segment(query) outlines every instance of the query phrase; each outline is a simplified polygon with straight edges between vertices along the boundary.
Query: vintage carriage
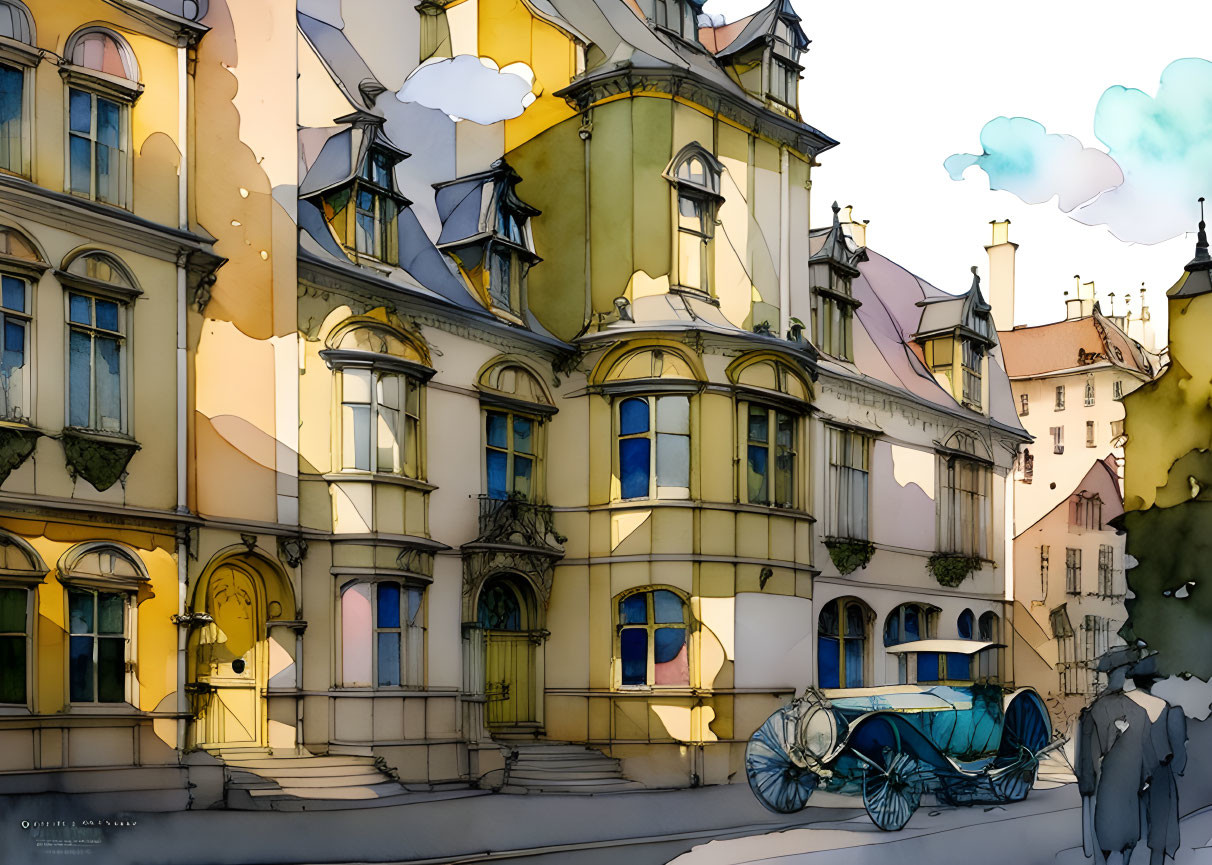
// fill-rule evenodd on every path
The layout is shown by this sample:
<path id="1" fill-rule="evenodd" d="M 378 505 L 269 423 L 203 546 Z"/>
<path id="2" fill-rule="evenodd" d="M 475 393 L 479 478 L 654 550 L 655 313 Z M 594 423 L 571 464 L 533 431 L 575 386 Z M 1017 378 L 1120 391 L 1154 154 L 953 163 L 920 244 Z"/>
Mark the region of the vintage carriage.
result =
<path id="1" fill-rule="evenodd" d="M 765 807 L 780 814 L 800 811 L 816 788 L 861 795 L 870 819 L 881 829 L 894 832 L 905 826 L 927 791 L 944 804 L 959 805 L 1013 802 L 1024 799 L 1034 784 L 1040 756 L 1055 747 L 1048 711 L 1038 693 L 1030 688 L 1009 689 L 989 677 L 978 680 L 970 676 L 979 666 L 979 653 L 1004 648 L 1000 644 L 967 640 L 922 640 L 891 647 L 888 651 L 901 656 L 902 680 L 912 684 L 809 692 L 773 714 L 750 739 L 746 751 L 746 770 L 751 790 Z"/>

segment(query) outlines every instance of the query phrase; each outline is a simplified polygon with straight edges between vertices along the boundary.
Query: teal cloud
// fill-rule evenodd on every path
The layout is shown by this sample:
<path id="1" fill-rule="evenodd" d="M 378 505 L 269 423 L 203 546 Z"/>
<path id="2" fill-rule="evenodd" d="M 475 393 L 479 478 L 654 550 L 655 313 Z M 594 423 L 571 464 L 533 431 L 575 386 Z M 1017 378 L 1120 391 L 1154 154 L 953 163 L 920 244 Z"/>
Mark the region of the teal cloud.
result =
<path id="1" fill-rule="evenodd" d="M 1068 135 L 1047 133 L 1044 126 L 1032 119 L 999 117 L 988 122 L 980 132 L 982 154 L 955 154 L 945 160 L 944 165 L 953 180 L 960 180 L 967 169 L 974 165 L 986 172 L 991 189 L 1009 191 L 1031 205 L 1043 203 L 1057 197 L 1060 210 L 1068 213 L 1103 192 L 1122 183 L 1124 176 L 1116 162 L 1106 152 L 1086 147 L 1076 138 Z"/>
<path id="2" fill-rule="evenodd" d="M 1127 242 L 1156 243 L 1181 235 L 1193 226 L 1196 197 L 1212 195 L 1212 62 L 1197 57 L 1176 60 L 1164 69 L 1156 95 L 1118 85 L 1106 89 L 1095 108 L 1094 133 L 1107 152 L 1085 147 L 1072 136 L 1048 134 L 1040 124 L 1026 118 L 997 118 L 986 124 L 981 133 L 982 154 L 954 154 L 943 163 L 953 179 L 960 180 L 966 170 L 974 164 L 986 172 L 991 188 L 1008 190 L 1030 204 L 1044 203 L 1056 195 L 1059 207 L 1077 221 L 1090 225 L 1106 225 L 1113 235 Z"/>

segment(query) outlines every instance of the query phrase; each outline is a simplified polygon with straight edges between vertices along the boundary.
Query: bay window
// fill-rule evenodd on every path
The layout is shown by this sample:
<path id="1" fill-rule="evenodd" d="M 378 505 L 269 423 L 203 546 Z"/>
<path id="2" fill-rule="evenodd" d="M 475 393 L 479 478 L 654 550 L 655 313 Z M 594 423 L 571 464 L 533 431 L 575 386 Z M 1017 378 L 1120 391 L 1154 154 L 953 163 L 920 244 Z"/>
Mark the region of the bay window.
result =
<path id="1" fill-rule="evenodd" d="M 349 585 L 341 592 L 341 610 L 342 684 L 347 687 L 419 687 L 424 685 L 424 588 L 394 581 L 373 583 L 361 582 Z"/>
<path id="2" fill-rule="evenodd" d="M 372 368 L 346 367 L 341 370 L 341 469 L 400 474 L 409 477 L 418 478 L 420 418 L 420 382 L 402 373 Z"/>
<path id="3" fill-rule="evenodd" d="M 797 418 L 788 412 L 755 403 L 745 403 L 747 436 L 746 457 L 746 479 L 747 501 L 752 504 L 771 505 L 779 507 L 794 507 L 796 502 L 795 488 L 796 476 Z"/>
<path id="4" fill-rule="evenodd" d="M 617 602 L 617 639 L 616 650 L 619 661 L 619 684 L 623 686 L 689 686 L 689 654 L 688 631 L 685 602 L 679 594 L 667 589 L 652 589 L 625 595 Z"/>
<path id="5" fill-rule="evenodd" d="M 621 499 L 653 498 L 689 499 L 690 451 L 690 436 L 689 397 L 685 395 L 635 396 L 619 400 L 617 404 L 617 461 Z"/>

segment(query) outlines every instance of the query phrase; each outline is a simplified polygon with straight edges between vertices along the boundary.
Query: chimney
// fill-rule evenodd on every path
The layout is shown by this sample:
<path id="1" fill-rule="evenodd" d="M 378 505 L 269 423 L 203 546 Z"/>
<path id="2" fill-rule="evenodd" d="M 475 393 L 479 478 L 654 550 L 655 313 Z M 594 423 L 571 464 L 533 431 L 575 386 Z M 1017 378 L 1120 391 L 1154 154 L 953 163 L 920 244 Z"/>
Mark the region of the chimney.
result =
<path id="1" fill-rule="evenodd" d="M 846 205 L 842 210 L 840 221 L 842 228 L 853 240 L 857 246 L 863 247 L 867 246 L 867 227 L 870 220 L 864 220 L 860 223 L 853 218 L 853 205 Z"/>
<path id="2" fill-rule="evenodd" d="M 1078 296 L 1080 301 L 1081 316 L 1085 317 L 1092 315 L 1095 301 L 1095 283 L 1092 281 L 1079 284 Z"/>
<path id="3" fill-rule="evenodd" d="M 1069 291 L 1064 291 L 1065 315 L 1066 320 L 1073 320 L 1082 317 L 1080 294 L 1080 275 L 1074 275 L 1075 283 L 1074 296 L 1071 297 Z"/>
<path id="4" fill-rule="evenodd" d="M 1008 240 L 1009 219 L 1000 221 L 992 219 L 992 243 L 985 248 L 989 258 L 989 295 L 986 299 L 991 305 L 995 327 L 1002 330 L 1011 330 L 1015 322 L 1015 255 L 1018 245 Z"/>

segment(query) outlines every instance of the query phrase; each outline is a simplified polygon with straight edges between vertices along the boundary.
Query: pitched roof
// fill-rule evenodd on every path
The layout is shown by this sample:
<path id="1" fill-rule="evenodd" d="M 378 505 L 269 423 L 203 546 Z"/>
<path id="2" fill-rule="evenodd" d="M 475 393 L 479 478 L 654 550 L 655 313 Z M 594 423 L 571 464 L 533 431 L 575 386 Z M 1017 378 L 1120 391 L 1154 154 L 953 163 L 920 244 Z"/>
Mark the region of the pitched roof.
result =
<path id="1" fill-rule="evenodd" d="M 1096 305 L 1093 315 L 1032 327 L 1021 327 L 999 333 L 1008 374 L 1015 378 L 1042 376 L 1070 370 L 1101 361 L 1148 376 L 1155 372 L 1153 365 L 1143 347 L 1129 336 L 1112 321 L 1103 315 Z"/>

